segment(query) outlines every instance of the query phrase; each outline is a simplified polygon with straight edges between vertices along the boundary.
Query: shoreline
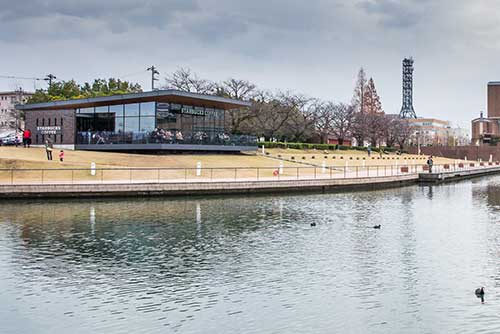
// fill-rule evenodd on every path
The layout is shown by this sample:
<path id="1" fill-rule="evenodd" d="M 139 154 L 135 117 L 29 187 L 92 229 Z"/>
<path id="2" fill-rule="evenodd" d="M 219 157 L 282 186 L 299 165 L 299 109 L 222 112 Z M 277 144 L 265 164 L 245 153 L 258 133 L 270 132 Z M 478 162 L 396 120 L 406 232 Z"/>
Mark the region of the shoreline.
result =
<path id="1" fill-rule="evenodd" d="M 158 183 L 135 183 L 73 184 L 44 184 L 10 185 L 0 185 L 0 199 L 59 198 L 128 197 L 177 196 L 220 195 L 245 194 L 300 192 L 327 192 L 357 190 L 369 190 L 391 188 L 418 183 L 418 174 L 405 175 L 362 178 L 328 179 L 314 179 L 263 181 L 200 182 Z"/>
<path id="2" fill-rule="evenodd" d="M 374 190 L 401 187 L 418 184 L 437 184 L 445 182 L 452 182 L 487 175 L 500 173 L 500 166 L 488 166 L 483 168 L 436 172 L 434 173 L 415 173 L 385 176 L 336 178 L 264 180 L 215 181 L 169 182 L 144 182 L 126 183 L 120 182 L 92 183 L 61 183 L 0 185 L 0 198 L 5 200 L 14 199 L 84 198 L 115 197 L 146 197 L 161 196 L 168 197 L 179 196 L 268 194 L 279 193 L 298 193 L 302 192 L 319 193 L 370 190 Z"/>

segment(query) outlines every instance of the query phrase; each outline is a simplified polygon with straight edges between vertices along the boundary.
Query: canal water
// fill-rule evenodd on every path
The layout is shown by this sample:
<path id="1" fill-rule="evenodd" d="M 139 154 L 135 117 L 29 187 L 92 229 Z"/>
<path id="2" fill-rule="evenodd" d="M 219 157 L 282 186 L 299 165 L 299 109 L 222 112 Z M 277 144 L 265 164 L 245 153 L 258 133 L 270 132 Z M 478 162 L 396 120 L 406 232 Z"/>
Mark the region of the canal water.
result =
<path id="1" fill-rule="evenodd" d="M 417 186 L 379 191 L 332 194 L 277 195 L 248 197 L 126 199 L 1 202 L 0 210 L 0 333 L 334 333 L 500 333 L 500 177 L 490 177 L 439 186 Z M 484 303 L 474 295 L 474 289 L 484 285 L 486 293 Z M 381 223 L 380 231 L 371 227 Z"/>

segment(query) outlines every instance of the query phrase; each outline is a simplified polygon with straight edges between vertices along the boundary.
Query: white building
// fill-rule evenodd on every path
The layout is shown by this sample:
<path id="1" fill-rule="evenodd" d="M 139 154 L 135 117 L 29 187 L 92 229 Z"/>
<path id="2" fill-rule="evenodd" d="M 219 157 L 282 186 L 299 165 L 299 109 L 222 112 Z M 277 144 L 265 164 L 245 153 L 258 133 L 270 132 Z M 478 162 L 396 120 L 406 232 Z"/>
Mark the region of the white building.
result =
<path id="1" fill-rule="evenodd" d="M 15 109 L 15 105 L 27 102 L 26 101 L 33 93 L 21 91 L 23 90 L 18 91 L 12 91 L 0 92 L 0 135 L 5 135 L 10 133 L 14 133 L 18 128 L 22 127 L 21 119 L 19 114 L 17 110 Z"/>
<path id="2" fill-rule="evenodd" d="M 418 118 L 414 119 L 410 119 L 409 122 L 413 129 L 413 132 L 410 138 L 410 142 L 413 146 L 419 144 L 423 146 L 461 146 L 468 145 L 470 140 L 469 137 L 469 131 L 463 128 L 457 127 L 452 127 L 451 122 L 432 118 Z"/>

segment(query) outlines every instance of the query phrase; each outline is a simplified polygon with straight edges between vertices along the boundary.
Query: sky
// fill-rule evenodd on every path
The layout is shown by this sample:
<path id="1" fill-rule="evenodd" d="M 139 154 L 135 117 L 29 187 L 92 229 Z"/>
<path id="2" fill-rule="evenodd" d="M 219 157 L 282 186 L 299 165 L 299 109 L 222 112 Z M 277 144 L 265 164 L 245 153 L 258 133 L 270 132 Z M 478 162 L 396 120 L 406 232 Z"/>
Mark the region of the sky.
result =
<path id="1" fill-rule="evenodd" d="M 414 107 L 418 116 L 451 120 L 455 125 L 470 128 L 470 120 L 478 116 L 481 110 L 486 110 L 486 86 L 488 81 L 500 80 L 500 63 L 498 55 L 500 50 L 500 3 L 496 0 L 300 0 L 256 0 L 248 1 L 226 0 L 26 0 L 20 1 L 0 0 L 0 76 L 39 77 L 52 73 L 62 80 L 91 81 L 95 78 L 117 77 L 140 83 L 144 90 L 150 90 L 150 74 L 144 70 L 154 64 L 160 72 L 160 85 L 164 84 L 165 75 L 181 67 L 189 68 L 201 77 L 217 81 L 233 78 L 249 80 L 264 89 L 290 91 L 331 101 L 350 102 L 357 73 L 361 66 L 375 82 L 386 113 L 399 113 L 401 106 L 401 60 L 406 57 L 414 57 Z M 0 90 L 10 90 L 20 85 L 26 90 L 47 87 L 43 81 L 0 78 Z"/>

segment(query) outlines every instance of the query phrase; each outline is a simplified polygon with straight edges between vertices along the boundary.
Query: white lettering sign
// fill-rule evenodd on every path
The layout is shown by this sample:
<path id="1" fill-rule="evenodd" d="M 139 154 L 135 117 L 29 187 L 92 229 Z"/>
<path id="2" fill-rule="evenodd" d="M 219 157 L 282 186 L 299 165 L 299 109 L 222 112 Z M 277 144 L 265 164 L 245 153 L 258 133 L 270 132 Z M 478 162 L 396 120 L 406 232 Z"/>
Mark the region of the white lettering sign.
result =
<path id="1" fill-rule="evenodd" d="M 61 132 L 61 127 L 59 126 L 39 126 L 36 128 L 38 133 L 44 135 L 56 134 L 60 134 Z"/>

